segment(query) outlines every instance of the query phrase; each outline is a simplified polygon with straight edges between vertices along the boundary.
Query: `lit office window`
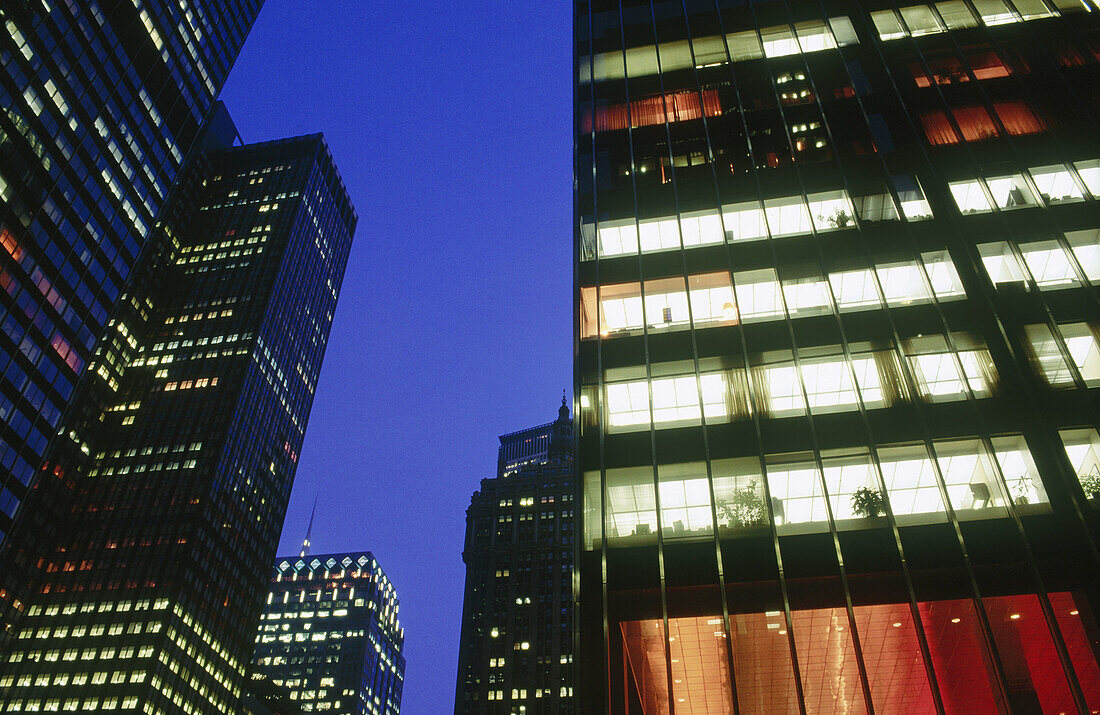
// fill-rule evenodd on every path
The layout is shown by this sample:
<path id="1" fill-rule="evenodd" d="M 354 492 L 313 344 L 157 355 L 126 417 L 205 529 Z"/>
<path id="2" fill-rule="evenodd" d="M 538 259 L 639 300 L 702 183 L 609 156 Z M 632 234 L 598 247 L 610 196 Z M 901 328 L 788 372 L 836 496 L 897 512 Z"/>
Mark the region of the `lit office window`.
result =
<path id="1" fill-rule="evenodd" d="M 606 386 L 607 406 L 610 426 L 615 427 L 650 424 L 648 384 L 644 381 L 612 384 Z"/>
<path id="2" fill-rule="evenodd" d="M 859 219 L 864 222 L 870 222 L 896 220 L 900 217 L 892 196 L 888 193 L 879 193 L 855 198 L 853 200 Z"/>
<path id="3" fill-rule="evenodd" d="M 676 249 L 680 247 L 680 239 L 678 221 L 674 217 L 639 221 L 638 228 L 639 244 L 643 252 Z"/>
<path id="4" fill-rule="evenodd" d="M 1011 435 L 1002 437 L 995 437 L 991 440 L 995 456 L 1009 490 L 1013 502 L 1018 506 L 1045 503 L 1049 501 L 1046 492 L 1033 461 L 1030 452 L 1022 435 Z"/>
<path id="5" fill-rule="evenodd" d="M 1086 161 L 1076 162 L 1074 165 L 1077 170 L 1079 176 L 1094 198 L 1100 199 L 1100 160 L 1095 159 Z"/>
<path id="6" fill-rule="evenodd" d="M 700 414 L 699 391 L 695 375 L 681 377 L 657 379 L 652 381 L 653 407 L 653 418 L 655 423 L 669 422 L 685 420 L 698 420 Z"/>
<path id="7" fill-rule="evenodd" d="M 940 441 L 935 443 L 936 456 L 951 504 L 961 519 L 969 518 L 968 511 L 1005 506 L 1006 499 L 998 474 L 998 468 L 980 440 L 964 440 Z"/>
<path id="8" fill-rule="evenodd" d="M 996 206 L 1002 209 L 1008 209 L 1035 206 L 1039 203 L 1023 175 L 1019 174 L 988 178 L 985 182 Z"/>
<path id="9" fill-rule="evenodd" d="M 658 466 L 658 492 L 660 504 L 660 520 L 665 538 L 678 538 L 710 534 L 714 528 L 709 487 L 704 463 L 690 464 L 662 465 Z"/>
<path id="10" fill-rule="evenodd" d="M 883 378 L 892 379 L 897 375 L 896 366 L 890 363 L 894 353 L 890 352 L 874 356 L 852 356 L 852 367 L 855 374 L 858 388 L 866 408 L 881 407 L 887 405 L 883 388 Z"/>
<path id="11" fill-rule="evenodd" d="M 809 212 L 801 197 L 789 197 L 791 198 L 773 199 L 765 201 L 765 211 L 768 227 L 772 237 L 778 237 L 810 233 L 812 229 L 812 224 Z"/>
<path id="12" fill-rule="evenodd" d="M 963 29 L 977 26 L 979 23 L 967 4 L 964 0 L 950 0 L 945 2 L 939 2 L 935 3 L 936 8 L 943 20 L 949 30 Z"/>
<path id="13" fill-rule="evenodd" d="M 657 517 L 652 468 L 648 467 L 608 469 L 606 473 L 607 494 L 605 520 L 606 535 L 609 539 L 655 535 L 657 530 Z"/>
<path id="14" fill-rule="evenodd" d="M 681 228 L 683 245 L 687 247 L 725 242 L 725 238 L 720 215 L 714 212 L 692 215 L 686 215 L 681 218 Z"/>
<path id="15" fill-rule="evenodd" d="M 826 453 L 822 454 L 823 473 L 830 504 L 838 528 L 844 528 L 843 521 L 874 516 L 884 516 L 886 512 L 882 504 L 881 491 L 869 454 L 866 449 L 857 449 L 848 454 L 839 453 L 835 454 Z M 871 496 L 870 505 L 861 507 L 861 496 L 865 502 L 868 494 Z"/>
<path id="16" fill-rule="evenodd" d="M 1011 247 L 1004 241 L 994 243 L 982 244 L 977 247 L 984 267 L 992 282 L 996 285 L 1005 283 L 1020 282 L 1025 281 L 1025 275 Z"/>
<path id="17" fill-rule="evenodd" d="M 1088 230 L 1070 232 L 1065 234 L 1068 243 L 1086 277 L 1094 283 L 1100 280 L 1100 229 L 1086 229 Z"/>
<path id="18" fill-rule="evenodd" d="M 636 224 L 632 221 L 627 224 L 615 226 L 603 226 L 599 228 L 600 255 L 606 257 L 638 253 L 638 233 Z"/>
<path id="19" fill-rule="evenodd" d="M 965 291 L 948 251 L 939 251 L 922 253 L 921 257 L 934 292 L 937 298 L 941 300 L 965 297 Z"/>
<path id="20" fill-rule="evenodd" d="M 859 403 L 853 382 L 851 373 L 845 361 L 833 359 L 820 361 L 801 361 L 800 370 L 811 412 L 815 414 L 836 411 L 840 409 L 851 409 Z"/>
<path id="21" fill-rule="evenodd" d="M 841 311 L 863 309 L 863 308 L 879 306 L 880 302 L 873 272 L 867 269 L 849 271 L 829 274 L 829 281 L 838 307 Z"/>
<path id="22" fill-rule="evenodd" d="M 901 204 L 901 213 L 907 221 L 914 221 L 932 218 L 933 214 L 931 208 L 919 183 L 915 177 L 907 175 L 897 175 L 890 177 Z"/>
<path id="23" fill-rule="evenodd" d="M 1002 0 L 974 0 L 974 5 L 981 17 L 983 23 L 988 26 L 993 26 L 1003 24 L 1015 23 L 1019 21 L 1017 17 L 1005 4 Z"/>
<path id="24" fill-rule="evenodd" d="M 1074 382 L 1073 374 L 1063 357 L 1058 342 L 1046 324 L 1025 325 L 1025 334 L 1032 352 L 1032 358 L 1035 366 L 1039 372 L 1051 386 L 1072 386 Z"/>
<path id="25" fill-rule="evenodd" d="M 893 512 L 902 522 L 905 515 L 918 514 L 937 513 L 945 511 L 935 473 L 935 468 L 924 447 L 920 445 L 881 448 L 878 452 L 880 466 L 887 490 Z"/>
<path id="26" fill-rule="evenodd" d="M 875 268 L 885 296 L 887 304 L 892 306 L 926 302 L 930 299 L 926 284 L 919 268 L 915 262 L 908 262 L 883 265 Z"/>
<path id="27" fill-rule="evenodd" d="M 769 524 L 769 512 L 765 499 L 764 480 L 760 472 L 760 462 L 756 457 L 747 458 L 714 460 L 712 464 L 712 477 L 715 505 L 720 531 L 724 528 L 736 529 L 763 526 Z"/>
<path id="28" fill-rule="evenodd" d="M 1100 351 L 1095 332 L 1088 323 L 1073 323 L 1071 324 L 1059 324 L 1059 329 L 1065 342 L 1068 351 L 1087 387 L 1094 387 L 1100 385 Z"/>
<path id="29" fill-rule="evenodd" d="M 944 27 L 930 6 L 924 5 L 919 5 L 901 8 L 900 13 L 911 35 L 915 37 L 930 34 L 936 34 L 944 31 Z"/>
<path id="30" fill-rule="evenodd" d="M 730 241 L 750 240 L 766 238 L 768 233 L 763 210 L 758 202 L 748 202 L 723 207 L 722 219 Z"/>
<path id="31" fill-rule="evenodd" d="M 819 525 L 815 530 L 822 530 L 828 522 L 826 505 L 820 481 L 820 473 L 812 461 L 799 455 L 777 455 L 766 458 L 766 470 L 768 486 L 772 497 L 772 506 L 775 522 L 781 533 L 804 530 L 787 528 L 791 525 L 814 523 Z"/>
<path id="32" fill-rule="evenodd" d="M 1075 287 L 1081 285 L 1069 258 L 1059 242 L 1052 240 L 1020 245 L 1019 248 L 1024 262 L 1038 286 L 1043 289 L 1053 289 Z"/>
<path id="33" fill-rule="evenodd" d="M 582 288 L 580 304 L 579 303 L 581 337 L 586 338 L 595 336 L 598 332 L 597 325 L 597 300 L 596 302 L 597 290 L 595 287 Z"/>
<path id="34" fill-rule="evenodd" d="M 733 277 L 737 301 L 741 318 L 745 322 L 754 322 L 783 316 L 783 308 L 779 282 L 774 269 L 762 269 L 736 273 Z"/>
<path id="35" fill-rule="evenodd" d="M 1064 429 L 1059 432 L 1068 458 L 1081 485 L 1086 496 L 1090 498 L 1100 497 L 1100 435 L 1095 428 L 1082 428 L 1078 429 Z"/>
<path id="36" fill-rule="evenodd" d="M 604 335 L 619 333 L 627 333 L 642 329 L 643 325 L 643 316 L 641 292 L 641 286 L 637 283 L 627 283 L 600 287 L 600 332 Z"/>
<path id="37" fill-rule="evenodd" d="M 1070 171 L 1063 165 L 1052 165 L 1054 166 L 1036 167 L 1030 168 L 1029 172 L 1044 200 L 1049 204 L 1057 204 L 1083 200 L 1083 193 Z"/>
<path id="38" fill-rule="evenodd" d="M 738 322 L 737 308 L 729 273 L 723 272 L 689 276 L 689 287 L 691 314 L 695 327 L 701 327 L 712 325 L 732 325 Z"/>
<path id="39" fill-rule="evenodd" d="M 774 417 L 781 417 L 805 414 L 805 405 L 796 369 L 793 365 L 767 367 L 763 369 L 763 398 L 766 402 L 767 412 Z"/>
<path id="40" fill-rule="evenodd" d="M 884 10 L 882 11 L 875 11 L 871 13 L 871 18 L 875 26 L 877 32 L 881 40 L 885 41 L 902 38 L 908 36 L 908 31 L 902 25 L 900 20 L 893 10 Z"/>
<path id="41" fill-rule="evenodd" d="M 669 328 L 689 325 L 688 300 L 683 277 L 646 281 L 644 286 L 645 298 L 645 312 L 647 324 L 652 329 Z"/>
<path id="42" fill-rule="evenodd" d="M 969 214 L 992 211 L 992 209 L 987 196 L 979 181 L 975 180 L 952 182 L 948 185 L 952 195 L 960 211 L 965 214 Z"/>
<path id="43" fill-rule="evenodd" d="M 1044 4 L 1043 0 L 1012 0 L 1014 6 L 1024 20 L 1029 20 L 1052 16 L 1056 15 Z"/>
<path id="44" fill-rule="evenodd" d="M 845 190 L 812 194 L 808 198 L 809 211 L 813 219 L 814 226 L 818 232 L 851 227 L 855 227 L 855 210 Z"/>
<path id="45" fill-rule="evenodd" d="M 831 310 L 831 303 L 829 295 L 829 285 L 825 280 L 811 278 L 782 283 L 782 290 L 788 312 L 793 317 L 807 315 L 815 315 L 827 313 Z"/>
<path id="46" fill-rule="evenodd" d="M 906 341 L 905 350 L 916 380 L 919 393 L 926 399 L 937 401 L 965 399 L 968 386 L 976 398 L 987 397 L 990 393 L 994 369 L 991 358 L 985 349 L 965 349 L 974 347 L 964 334 L 957 334 L 954 339 L 959 350 L 957 355 L 963 371 L 961 376 L 954 356 L 949 350 L 945 339 L 941 336 L 924 336 Z"/>

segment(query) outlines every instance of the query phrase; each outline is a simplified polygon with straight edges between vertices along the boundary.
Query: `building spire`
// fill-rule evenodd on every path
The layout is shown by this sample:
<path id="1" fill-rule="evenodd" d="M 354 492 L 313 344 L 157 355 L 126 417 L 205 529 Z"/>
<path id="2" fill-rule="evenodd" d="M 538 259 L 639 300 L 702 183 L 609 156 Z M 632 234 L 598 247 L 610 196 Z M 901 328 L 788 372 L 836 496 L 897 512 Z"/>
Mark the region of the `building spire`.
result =
<path id="1" fill-rule="evenodd" d="M 563 392 L 562 401 L 558 414 L 558 420 L 565 420 L 569 418 L 569 410 L 567 402 L 567 396 L 566 389 L 563 388 Z"/>
<path id="2" fill-rule="evenodd" d="M 300 554 L 300 558 L 304 558 L 308 556 L 311 542 L 310 542 L 312 527 L 316 510 L 317 501 L 317 497 L 315 497 L 315 501 L 312 509 L 309 523 Z"/>

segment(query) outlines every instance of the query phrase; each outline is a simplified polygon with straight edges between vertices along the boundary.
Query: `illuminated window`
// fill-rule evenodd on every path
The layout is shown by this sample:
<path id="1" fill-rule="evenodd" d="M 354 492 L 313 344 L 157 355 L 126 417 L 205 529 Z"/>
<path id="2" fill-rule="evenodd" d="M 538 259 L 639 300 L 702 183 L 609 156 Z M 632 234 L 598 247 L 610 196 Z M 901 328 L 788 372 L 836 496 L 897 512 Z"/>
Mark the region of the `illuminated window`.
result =
<path id="1" fill-rule="evenodd" d="M 1035 167 L 1028 170 L 1044 200 L 1050 204 L 1056 204 L 1083 200 L 1083 194 L 1069 170 L 1063 164 L 1043 167 Z"/>
<path id="2" fill-rule="evenodd" d="M 1047 325 L 1043 324 L 1025 325 L 1025 334 L 1032 352 L 1033 361 L 1039 372 L 1051 386 L 1070 386 L 1074 385 L 1074 379 L 1071 371 L 1064 359 L 1059 344 Z"/>
<path id="3" fill-rule="evenodd" d="M 855 198 L 853 201 L 860 221 L 868 222 L 892 220 L 897 220 L 899 215 L 892 197 L 889 193 L 881 193 Z"/>
<path id="4" fill-rule="evenodd" d="M 763 210 L 758 203 L 754 202 L 723 206 L 722 218 L 728 239 L 732 241 L 766 238 L 768 234 Z"/>
<path id="5" fill-rule="evenodd" d="M 923 446 L 882 447 L 878 452 L 883 479 L 886 485 L 891 507 L 896 517 L 902 522 L 905 515 L 945 512 L 935 474 L 935 468 Z"/>
<path id="6" fill-rule="evenodd" d="M 1093 160 L 1078 162 L 1074 164 L 1082 181 L 1086 186 L 1093 197 L 1100 199 L 1100 160 Z"/>
<path id="7" fill-rule="evenodd" d="M 1100 229 L 1090 229 L 1066 233 L 1066 238 L 1077 261 L 1087 278 L 1094 283 L 1100 281 Z"/>
<path id="8" fill-rule="evenodd" d="M 928 278 L 937 297 L 941 300 L 965 297 L 965 291 L 948 251 L 940 251 L 923 253 L 922 258 Z"/>
<path id="9" fill-rule="evenodd" d="M 893 10 L 884 10 L 882 11 L 875 11 L 871 13 L 871 17 L 880 38 L 884 41 L 906 37 L 908 33 Z"/>
<path id="10" fill-rule="evenodd" d="M 645 298 L 645 313 L 648 325 L 651 329 L 668 328 L 687 325 L 689 321 L 688 306 L 688 298 L 684 286 L 684 278 L 672 278 L 659 280 L 647 281 L 644 286 Z"/>
<path id="11" fill-rule="evenodd" d="M 1002 209 L 1007 209 L 1038 205 L 1038 203 L 1031 189 L 1022 175 L 1017 174 L 1006 176 L 989 178 L 985 180 L 986 185 L 993 200 L 994 205 Z"/>
<path id="12" fill-rule="evenodd" d="M 648 384 L 644 381 L 626 383 L 612 384 L 606 386 L 609 422 L 612 427 L 650 424 Z"/>
<path id="13" fill-rule="evenodd" d="M 976 398 L 989 396 L 995 372 L 991 358 L 986 350 L 977 347 L 963 334 L 955 334 L 954 340 L 958 349 L 958 364 L 952 353 L 948 350 L 946 340 L 941 336 L 926 336 L 906 341 L 905 349 L 917 383 L 918 392 L 925 398 L 934 401 L 965 399 L 968 386 Z M 962 374 L 958 371 L 961 363 Z"/>
<path id="14" fill-rule="evenodd" d="M 1043 289 L 1051 289 L 1075 287 L 1080 285 L 1076 272 L 1073 268 L 1069 257 L 1058 242 L 1053 240 L 1020 245 L 1020 251 L 1024 262 L 1038 286 Z"/>
<path id="15" fill-rule="evenodd" d="M 766 458 L 767 481 L 772 497 L 772 508 L 776 524 L 781 534 L 806 530 L 797 528 L 791 529 L 790 525 L 817 523 L 821 525 L 816 530 L 820 530 L 827 521 L 827 511 L 820 480 L 820 474 L 815 464 L 797 455 L 777 455 Z"/>
<path id="16" fill-rule="evenodd" d="M 1094 387 L 1100 385 L 1100 346 L 1097 341 L 1095 332 L 1088 323 L 1073 323 L 1071 324 L 1060 324 L 1059 328 L 1069 353 L 1087 387 Z"/>
<path id="17" fill-rule="evenodd" d="M 930 298 L 927 286 L 919 268 L 915 262 L 889 264 L 875 268 L 888 305 L 905 305 L 913 303 L 927 302 Z"/>
<path id="18" fill-rule="evenodd" d="M 801 198 L 794 197 L 790 198 L 765 200 L 765 212 L 768 226 L 773 237 L 778 237 L 810 233 L 812 224 L 809 212 Z"/>
<path id="19" fill-rule="evenodd" d="M 782 288 L 787 309 L 791 316 L 813 315 L 822 314 L 830 312 L 829 284 L 825 281 L 818 278 L 809 278 L 783 283 Z"/>
<path id="20" fill-rule="evenodd" d="M 800 366 L 800 370 L 811 412 L 816 414 L 845 409 L 849 409 L 858 404 L 858 400 L 849 368 L 845 361 L 836 359 L 825 361 L 803 361 Z"/>
<path id="21" fill-rule="evenodd" d="M 1096 490 L 1100 488 L 1100 435 L 1095 428 L 1083 428 L 1079 429 L 1064 429 L 1059 432 L 1068 458 L 1085 492 L 1086 497 L 1095 498 L 1100 495 Z"/>
<path id="22" fill-rule="evenodd" d="M 822 453 L 823 473 L 834 518 L 838 521 L 857 518 L 866 515 L 855 513 L 853 506 L 853 496 L 857 490 L 868 489 L 881 493 L 881 489 L 879 485 L 868 454 L 865 450 L 859 450 L 849 454 L 838 453 L 836 454 Z"/>
<path id="23" fill-rule="evenodd" d="M 992 210 L 989 200 L 980 182 L 976 179 L 967 181 L 951 182 L 949 186 L 952 195 L 960 211 L 965 214 L 970 214 Z"/>
<path id="24" fill-rule="evenodd" d="M 774 269 L 760 269 L 760 270 L 740 272 L 733 275 L 737 302 L 743 322 L 751 322 L 783 316 L 782 297 Z"/>
<path id="25" fill-rule="evenodd" d="M 599 229 L 600 256 L 614 256 L 628 254 L 636 254 L 638 250 L 638 236 L 637 225 L 632 221 L 627 224 L 615 226 L 604 226 Z"/>
<path id="26" fill-rule="evenodd" d="M 655 423 L 685 420 L 697 420 L 700 414 L 699 399 L 699 392 L 695 376 L 685 376 L 683 377 L 657 379 L 652 381 L 653 407 L 653 418 Z"/>
<path id="27" fill-rule="evenodd" d="M 928 5 L 917 5 L 899 9 L 903 19 L 912 37 L 943 32 L 944 28 L 936 15 Z"/>
<path id="28" fill-rule="evenodd" d="M 992 26 L 1017 22 L 1018 18 L 1005 4 L 1002 0 L 974 0 L 974 5 L 981 17 L 983 23 L 988 26 Z"/>
<path id="29" fill-rule="evenodd" d="M 710 533 L 713 528 L 713 520 L 709 487 L 704 463 L 694 464 L 662 465 L 658 467 L 658 494 L 660 498 L 661 524 L 665 538 L 673 538 Z"/>
<path id="30" fill-rule="evenodd" d="M 678 222 L 673 218 L 655 219 L 640 221 L 638 227 L 639 244 L 643 252 L 664 250 L 681 248 Z"/>
<path id="31" fill-rule="evenodd" d="M 769 524 L 769 512 L 765 498 L 764 481 L 760 471 L 760 463 L 758 457 L 716 460 L 712 461 L 712 478 L 716 512 L 719 528 L 745 528 Z"/>
<path id="32" fill-rule="evenodd" d="M 978 245 L 978 249 L 985 269 L 994 284 L 1017 282 L 1023 282 L 1025 278 L 1024 273 L 1010 246 L 1005 242 L 999 242 Z"/>
<path id="33" fill-rule="evenodd" d="M 736 324 L 738 319 L 732 284 L 728 272 L 718 272 L 689 277 L 689 286 L 691 314 L 695 327 L 701 327 L 711 324 Z"/>
<path id="34" fill-rule="evenodd" d="M 838 308 L 842 311 L 879 306 L 880 301 L 875 282 L 874 273 L 868 269 L 863 269 L 829 274 L 829 280 Z"/>
<path id="35" fill-rule="evenodd" d="M 952 30 L 978 26 L 978 21 L 964 0 L 951 0 L 946 2 L 936 2 L 936 8 L 948 28 Z"/>
<path id="36" fill-rule="evenodd" d="M 805 405 L 796 368 L 792 365 L 782 365 L 763 368 L 763 397 L 766 402 L 768 411 L 772 417 L 780 417 L 805 414 Z"/>
<path id="37" fill-rule="evenodd" d="M 994 451 L 994 455 L 1009 489 L 1011 499 L 1018 506 L 1045 503 L 1049 501 L 1043 485 L 1024 439 L 1021 435 L 1004 436 L 991 439 Z"/>
<path id="38" fill-rule="evenodd" d="M 998 474 L 998 468 L 979 439 L 935 442 L 936 456 L 952 508 L 959 512 L 1005 506 L 1006 499 Z M 959 513 L 960 518 L 967 518 L 969 514 Z"/>
<path id="39" fill-rule="evenodd" d="M 605 335 L 613 333 L 628 333 L 634 330 L 640 330 L 643 326 L 643 315 L 641 293 L 641 287 L 638 282 L 600 287 L 600 332 Z"/>
<path id="40" fill-rule="evenodd" d="M 708 212 L 700 214 L 683 216 L 680 222 L 683 245 L 687 247 L 724 242 L 725 238 L 721 218 L 717 213 Z"/>
<path id="41" fill-rule="evenodd" d="M 816 230 L 820 232 L 848 227 L 855 227 L 855 210 L 845 191 L 836 191 L 816 194 L 811 194 L 808 198 L 809 209 Z"/>
<path id="42" fill-rule="evenodd" d="M 894 175 L 891 179 L 901 204 L 901 213 L 907 221 L 914 221 L 932 218 L 933 212 L 925 197 L 923 190 L 915 177 L 907 175 Z"/>
<path id="43" fill-rule="evenodd" d="M 657 528 L 657 517 L 652 468 L 640 468 L 610 469 L 606 471 L 607 496 L 607 509 L 605 520 L 608 537 L 622 537 L 655 535 Z"/>

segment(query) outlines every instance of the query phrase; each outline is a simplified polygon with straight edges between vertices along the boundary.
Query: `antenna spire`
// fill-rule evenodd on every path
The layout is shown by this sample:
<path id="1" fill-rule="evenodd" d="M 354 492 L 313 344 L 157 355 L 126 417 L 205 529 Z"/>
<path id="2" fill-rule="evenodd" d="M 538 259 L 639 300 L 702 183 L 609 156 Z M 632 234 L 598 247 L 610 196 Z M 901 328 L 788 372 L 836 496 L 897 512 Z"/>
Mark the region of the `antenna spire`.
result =
<path id="1" fill-rule="evenodd" d="M 300 558 L 304 558 L 308 556 L 311 543 L 310 539 L 311 535 L 312 527 L 316 510 L 317 500 L 316 496 L 307 530 L 300 554 Z"/>

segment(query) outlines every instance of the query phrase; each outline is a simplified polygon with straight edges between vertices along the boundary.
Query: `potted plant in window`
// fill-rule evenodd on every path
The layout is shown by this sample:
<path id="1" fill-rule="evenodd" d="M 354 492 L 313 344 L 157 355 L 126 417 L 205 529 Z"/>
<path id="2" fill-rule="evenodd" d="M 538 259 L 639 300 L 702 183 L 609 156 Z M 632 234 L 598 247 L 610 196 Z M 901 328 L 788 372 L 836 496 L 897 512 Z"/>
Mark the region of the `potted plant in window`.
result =
<path id="1" fill-rule="evenodd" d="M 1087 498 L 1096 498 L 1100 497 L 1100 466 L 1094 466 L 1091 471 L 1085 475 L 1080 477 L 1080 484 Z"/>
<path id="2" fill-rule="evenodd" d="M 1016 505 L 1027 505 L 1031 503 L 1030 497 L 1031 491 L 1031 487 L 1030 480 L 1025 477 L 1021 477 L 1012 483 L 1012 488 L 1013 500 Z"/>
<path id="3" fill-rule="evenodd" d="M 885 502 L 882 493 L 877 490 L 865 486 L 857 489 L 851 494 L 851 504 L 853 512 L 858 516 L 865 517 L 879 517 L 885 510 Z"/>
<path id="4" fill-rule="evenodd" d="M 736 488 L 728 498 L 716 500 L 716 506 L 719 516 L 727 519 L 730 527 L 749 527 L 764 524 L 767 517 L 765 503 L 757 491 L 757 483 L 754 479 L 745 487 Z"/>

